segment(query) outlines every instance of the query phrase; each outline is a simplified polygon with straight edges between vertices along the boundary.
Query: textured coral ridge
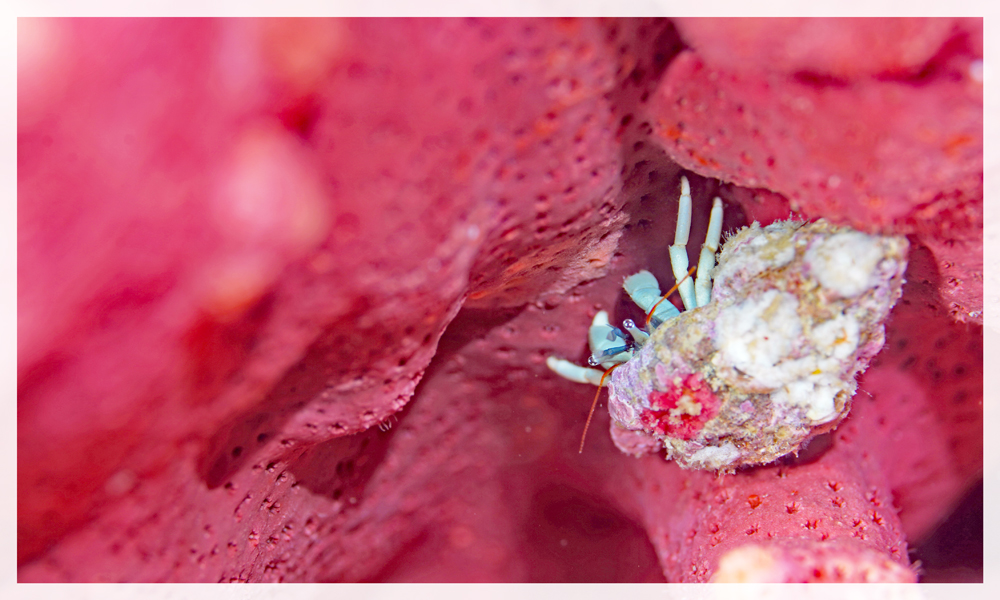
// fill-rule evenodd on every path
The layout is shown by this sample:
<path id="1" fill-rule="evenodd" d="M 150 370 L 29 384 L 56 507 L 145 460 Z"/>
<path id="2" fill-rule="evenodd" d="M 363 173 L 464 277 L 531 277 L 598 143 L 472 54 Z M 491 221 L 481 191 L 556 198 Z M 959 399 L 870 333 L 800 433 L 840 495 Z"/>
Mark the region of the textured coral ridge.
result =
<path id="1" fill-rule="evenodd" d="M 884 346 L 884 321 L 901 293 L 908 243 L 903 237 L 866 235 L 849 228 L 834 226 L 822 219 L 810 224 L 783 220 L 761 228 L 756 222 L 726 240 L 716 268 L 712 302 L 660 325 L 636 357 L 612 373 L 609 404 L 613 436 L 625 453 L 649 452 L 663 445 L 669 457 L 683 467 L 733 471 L 736 467 L 767 463 L 796 450 L 811 436 L 828 431 L 847 415 L 857 385 L 855 379 Z M 660 444 L 634 440 L 636 434 L 654 437 Z"/>
<path id="2" fill-rule="evenodd" d="M 905 291 L 886 325 L 886 346 L 861 378 L 849 418 L 794 457 L 724 476 L 684 469 L 655 455 L 635 459 L 619 452 L 605 434 L 609 414 L 599 408 L 584 454 L 576 453 L 594 389 L 557 378 L 544 368 L 547 355 L 585 358 L 586 330 L 597 310 L 638 319 L 621 293 L 622 278 L 644 268 L 669 283 L 667 256 L 680 168 L 661 149 L 653 128 L 673 114 L 660 107 L 686 46 L 670 21 L 278 20 L 20 20 L 18 35 L 18 577 L 19 581 L 701 581 L 767 554 L 794 580 L 914 578 L 907 549 L 920 546 L 982 470 L 982 328 L 953 321 L 945 292 L 981 290 L 974 280 L 948 281 L 982 256 L 954 240 L 982 197 L 923 176 L 976 162 L 940 154 L 886 156 L 885 170 L 908 172 L 907 187 L 941 193 L 929 212 L 895 196 L 846 211 L 860 231 L 901 213 L 914 224 Z M 969 22 L 917 21 L 908 65 L 924 74 L 909 82 L 931 116 L 919 136 L 948 139 L 975 78 L 948 65 L 979 59 Z M 717 193 L 727 202 L 725 230 L 788 218 L 789 200 L 773 191 L 720 185 L 700 163 L 689 173 L 695 205 L 692 232 L 706 231 L 705 203 Z M 685 123 L 685 133 L 716 141 L 721 158 L 733 142 L 755 147 L 741 131 L 739 112 L 711 111 Z M 802 153 L 801 136 L 789 135 L 773 148 L 777 163 L 801 155 L 804 174 L 850 159 L 856 149 L 829 142 Z M 889 56 L 814 34 L 808 64 L 871 64 Z M 788 77 L 739 92 L 747 106 L 774 106 L 772 94 L 801 88 Z M 838 89 L 855 115 L 861 95 L 879 96 L 885 82 L 873 77 Z M 870 116 L 886 126 L 878 140 L 911 140 L 912 129 L 889 113 Z M 763 182 L 769 172 L 764 156 L 748 167 L 712 169 L 727 182 L 751 173 Z M 806 218 L 846 215 L 821 197 L 802 209 Z M 716 98 L 718 81 L 698 74 L 684 82 Z M 969 143 L 952 145 L 960 158 L 978 146 L 981 103 Z M 769 56 L 727 69 L 744 75 L 775 60 Z M 766 33 L 769 47 L 796 36 L 794 27 Z M 697 43 L 707 50 L 734 37 L 725 31 Z M 810 117 L 822 128 L 839 121 L 819 110 Z M 951 268 L 941 263 L 938 248 L 949 248 Z"/>

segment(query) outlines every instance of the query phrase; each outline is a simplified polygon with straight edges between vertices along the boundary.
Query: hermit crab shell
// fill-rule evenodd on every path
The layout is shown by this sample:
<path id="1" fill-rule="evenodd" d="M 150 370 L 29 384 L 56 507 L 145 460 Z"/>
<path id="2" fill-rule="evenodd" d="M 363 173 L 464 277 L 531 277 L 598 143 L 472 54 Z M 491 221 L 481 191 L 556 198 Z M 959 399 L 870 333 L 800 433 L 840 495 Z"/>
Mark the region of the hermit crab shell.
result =
<path id="1" fill-rule="evenodd" d="M 725 243 L 714 271 L 712 302 L 660 325 L 634 358 L 611 373 L 609 406 L 614 441 L 623 452 L 639 455 L 665 448 L 667 456 L 687 468 L 731 471 L 740 466 L 767 463 L 798 450 L 808 438 L 832 429 L 848 414 L 858 375 L 884 346 L 884 321 L 901 293 L 908 246 L 906 238 L 866 234 L 821 220 L 809 224 L 785 220 L 762 228 L 756 223 L 739 231 Z"/>

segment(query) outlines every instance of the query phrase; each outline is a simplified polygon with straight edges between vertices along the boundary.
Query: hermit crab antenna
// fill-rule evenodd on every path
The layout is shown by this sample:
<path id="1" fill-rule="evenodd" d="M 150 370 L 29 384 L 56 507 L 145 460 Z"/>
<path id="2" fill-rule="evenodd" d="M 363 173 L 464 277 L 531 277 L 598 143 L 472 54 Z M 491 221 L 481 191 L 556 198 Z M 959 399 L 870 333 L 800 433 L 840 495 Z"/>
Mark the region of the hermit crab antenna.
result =
<path id="1" fill-rule="evenodd" d="M 599 396 L 603 386 L 606 377 L 616 368 L 622 363 L 618 363 L 607 369 L 601 377 L 595 397 L 592 404 L 583 432 L 579 449 L 579 453 L 582 453 L 588 429 L 595 411 Z"/>
<path id="2" fill-rule="evenodd" d="M 645 325 L 648 330 L 651 319 L 658 305 L 668 298 L 672 293 L 678 289 L 680 285 L 692 275 L 698 267 L 696 265 L 690 268 L 684 276 L 667 292 L 653 306 L 646 315 Z"/>

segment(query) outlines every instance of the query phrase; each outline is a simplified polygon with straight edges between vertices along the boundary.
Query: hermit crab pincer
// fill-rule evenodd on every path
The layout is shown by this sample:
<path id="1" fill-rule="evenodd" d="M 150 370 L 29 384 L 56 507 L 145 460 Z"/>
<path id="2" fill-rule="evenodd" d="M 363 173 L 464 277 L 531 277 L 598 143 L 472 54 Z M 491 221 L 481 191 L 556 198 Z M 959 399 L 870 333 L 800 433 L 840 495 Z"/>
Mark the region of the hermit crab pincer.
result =
<path id="1" fill-rule="evenodd" d="M 573 381 L 598 385 L 608 378 L 612 437 L 621 451 L 638 456 L 665 448 L 666 457 L 687 468 L 731 471 L 740 466 L 766 463 L 798 450 L 807 439 L 834 428 L 847 414 L 857 386 L 855 378 L 884 345 L 884 321 L 901 293 L 908 243 L 904 237 L 867 234 L 820 219 L 814 222 L 779 221 L 762 228 L 756 221 L 728 238 L 715 261 L 721 236 L 722 202 L 718 197 L 713 200 L 709 225 L 693 281 L 690 277 L 686 248 L 691 218 L 691 197 L 688 179 L 682 176 L 675 242 L 669 249 L 672 269 L 685 311 L 681 313 L 661 296 L 658 281 L 646 270 L 625 278 L 623 288 L 647 315 L 645 328 L 627 319 L 620 328 L 611 325 L 606 311 L 597 312 L 589 331 L 591 368 L 550 356 L 546 364 L 559 375 Z"/>

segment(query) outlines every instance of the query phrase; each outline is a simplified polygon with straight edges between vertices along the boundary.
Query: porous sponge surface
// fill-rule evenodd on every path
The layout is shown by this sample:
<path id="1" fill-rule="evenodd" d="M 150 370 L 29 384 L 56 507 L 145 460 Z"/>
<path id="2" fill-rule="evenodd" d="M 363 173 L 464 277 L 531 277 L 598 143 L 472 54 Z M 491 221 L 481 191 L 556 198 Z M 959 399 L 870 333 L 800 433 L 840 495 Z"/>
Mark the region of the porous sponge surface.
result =
<path id="1" fill-rule="evenodd" d="M 937 49 L 910 80 L 891 82 L 850 72 L 834 99 L 814 90 L 815 125 L 871 97 L 895 112 L 907 97 L 890 90 L 920 88 L 935 119 L 917 160 L 909 153 L 859 184 L 839 145 L 806 144 L 769 121 L 747 131 L 737 107 L 683 116 L 704 165 L 673 143 L 666 104 L 685 72 L 699 94 L 717 93 L 722 69 L 746 80 L 743 67 L 713 64 L 681 22 L 624 20 L 501 20 L 109 21 L 22 20 L 19 25 L 18 135 L 18 579 L 24 581 L 648 581 L 710 578 L 728 547 L 684 545 L 688 520 L 717 506 L 712 485 L 733 488 L 725 523 L 747 531 L 756 521 L 742 490 L 779 516 L 756 522 L 771 538 L 847 539 L 910 573 L 904 543 L 929 531 L 981 468 L 981 328 L 954 322 L 977 289 L 975 231 L 981 208 L 981 126 L 973 127 L 976 79 L 956 64 L 981 59 L 981 22 L 952 21 L 947 34 L 912 34 Z M 802 487 L 780 490 L 764 472 L 715 482 L 652 457 L 638 460 L 618 452 L 602 430 L 608 416 L 599 413 L 584 455 L 575 454 L 592 390 L 553 378 L 543 365 L 551 354 L 583 359 L 586 327 L 600 307 L 626 317 L 621 279 L 645 267 L 669 282 L 666 248 L 673 230 L 679 164 L 693 172 L 692 191 L 704 209 L 717 191 L 727 203 L 727 228 L 788 217 L 788 209 L 844 220 L 865 231 L 912 233 L 925 248 L 887 333 L 888 348 L 860 386 L 878 399 L 859 403 L 826 452 L 788 468 Z M 768 94 L 796 92 L 817 82 L 771 72 L 767 90 L 748 83 L 743 111 L 780 110 Z M 834 177 L 884 200 L 839 206 L 807 185 Z M 880 137 L 909 148 L 914 132 L 901 120 L 886 120 Z M 764 153 L 802 155 L 801 169 L 770 170 Z M 842 486 L 844 506 L 823 505 L 822 486 L 833 478 Z M 845 428 L 851 423 L 888 430 L 908 445 Z M 781 507 L 793 490 L 811 498 L 794 516 Z M 726 158 L 734 148 L 750 148 L 753 165 L 738 166 Z M 695 209 L 692 249 L 707 227 L 707 213 Z M 854 537 L 853 518 L 867 518 L 868 538 Z M 868 452 L 858 465 L 835 452 Z M 868 508 L 871 486 L 882 505 Z"/>

